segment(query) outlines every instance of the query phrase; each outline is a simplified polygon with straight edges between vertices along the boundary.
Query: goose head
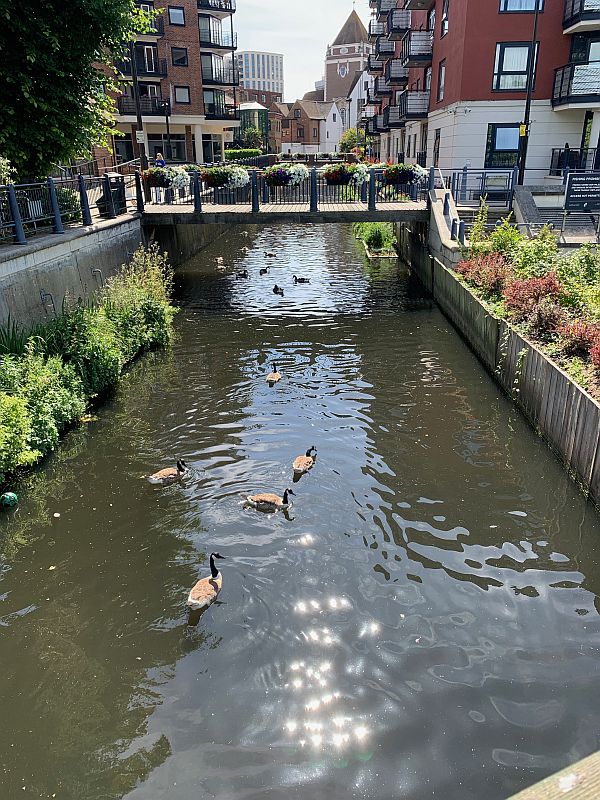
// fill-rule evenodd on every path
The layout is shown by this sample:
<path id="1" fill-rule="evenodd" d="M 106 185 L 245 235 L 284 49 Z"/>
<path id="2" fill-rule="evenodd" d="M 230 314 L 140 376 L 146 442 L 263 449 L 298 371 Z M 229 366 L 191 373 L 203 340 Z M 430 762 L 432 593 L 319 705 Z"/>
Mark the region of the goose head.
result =
<path id="1" fill-rule="evenodd" d="M 183 474 L 184 474 L 189 471 L 189 467 L 183 459 L 179 459 L 177 462 L 177 469 L 178 473 Z"/>
<path id="2" fill-rule="evenodd" d="M 310 458 L 314 458 L 317 454 L 317 450 L 315 446 L 310 447 L 306 452 L 306 456 Z"/>
<path id="3" fill-rule="evenodd" d="M 283 496 L 283 501 L 284 505 L 289 505 L 289 495 L 295 496 L 295 492 L 290 488 L 286 488 L 286 489 Z"/>
<path id="4" fill-rule="evenodd" d="M 219 574 L 219 570 L 217 568 L 215 564 L 215 559 L 226 560 L 220 553 L 211 553 L 210 557 L 210 561 L 211 575 L 213 579 L 217 578 Z"/>

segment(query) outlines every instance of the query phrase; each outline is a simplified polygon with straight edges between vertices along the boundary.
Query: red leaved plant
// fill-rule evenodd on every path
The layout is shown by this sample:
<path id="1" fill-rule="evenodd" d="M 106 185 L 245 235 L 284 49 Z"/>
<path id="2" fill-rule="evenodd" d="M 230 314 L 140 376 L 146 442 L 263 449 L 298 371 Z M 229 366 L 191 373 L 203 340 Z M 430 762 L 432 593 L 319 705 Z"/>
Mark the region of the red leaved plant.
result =
<path id="1" fill-rule="evenodd" d="M 559 298 L 561 290 L 560 284 L 555 273 L 550 273 L 543 277 L 512 281 L 506 288 L 504 293 L 506 306 L 512 317 L 518 321 L 526 321 L 543 299 L 556 302 Z"/>
<path id="2" fill-rule="evenodd" d="M 591 348 L 590 355 L 592 363 L 595 368 L 600 371 L 600 342 L 598 342 Z"/>
<path id="3" fill-rule="evenodd" d="M 567 355 L 585 357 L 590 356 L 591 352 L 595 345 L 600 345 L 600 325 L 583 321 L 576 321 L 563 325 L 559 330 L 562 339 L 563 349 Z"/>
<path id="4" fill-rule="evenodd" d="M 457 265 L 456 270 L 466 280 L 482 290 L 487 296 L 501 296 L 510 274 L 509 266 L 503 256 L 496 254 L 488 255 L 481 255 L 469 260 L 461 262 Z"/>

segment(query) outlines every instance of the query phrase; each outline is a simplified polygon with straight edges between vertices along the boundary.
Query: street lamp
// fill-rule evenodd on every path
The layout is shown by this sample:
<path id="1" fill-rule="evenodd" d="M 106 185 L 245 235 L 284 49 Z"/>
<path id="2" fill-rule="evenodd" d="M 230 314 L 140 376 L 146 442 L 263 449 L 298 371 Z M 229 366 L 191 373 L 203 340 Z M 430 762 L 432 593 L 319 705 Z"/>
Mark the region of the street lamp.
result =
<path id="1" fill-rule="evenodd" d="M 524 119 L 520 129 L 519 176 L 518 181 L 519 185 L 523 185 L 525 176 L 526 164 L 530 134 L 530 125 L 531 109 L 533 94 L 533 88 L 537 63 L 537 41 L 539 21 L 542 0 L 535 0 L 535 12 L 533 34 L 529 59 L 527 77 L 527 97 L 525 106 Z"/>
<path id="2" fill-rule="evenodd" d="M 171 144 L 169 119 L 172 113 L 170 99 L 162 100 L 157 102 L 157 106 L 159 110 L 162 110 L 165 117 L 166 126 L 167 142 L 167 159 L 173 159 Z"/>
<path id="3" fill-rule="evenodd" d="M 137 69 L 137 65 L 135 49 L 135 42 L 131 41 L 129 45 L 129 50 L 133 87 L 133 92 L 137 121 L 137 130 L 140 134 L 141 141 L 138 141 L 138 145 L 140 157 L 140 164 L 142 171 L 148 170 L 148 164 L 143 135 L 143 121 Z"/>

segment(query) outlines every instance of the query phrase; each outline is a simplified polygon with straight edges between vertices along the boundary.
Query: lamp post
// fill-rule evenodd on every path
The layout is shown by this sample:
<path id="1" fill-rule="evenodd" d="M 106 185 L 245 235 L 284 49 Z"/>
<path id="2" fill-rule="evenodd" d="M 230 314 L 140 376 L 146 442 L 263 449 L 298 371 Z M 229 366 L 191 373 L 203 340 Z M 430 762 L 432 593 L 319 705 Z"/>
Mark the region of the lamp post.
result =
<path id="1" fill-rule="evenodd" d="M 137 121 L 137 130 L 143 135 L 143 121 L 137 69 L 137 65 L 135 49 L 135 42 L 131 41 L 129 45 L 129 52 L 131 65 L 133 88 L 133 92 Z M 143 171 L 148 170 L 148 162 L 146 152 L 145 145 L 143 138 L 138 143 L 140 158 L 140 166 Z"/>
<path id="2" fill-rule="evenodd" d="M 172 159 L 172 153 L 170 133 L 170 124 L 169 120 L 172 113 L 170 99 L 158 101 L 158 108 L 162 110 L 165 117 L 166 126 L 167 142 L 167 159 Z"/>
<path id="3" fill-rule="evenodd" d="M 526 164 L 530 134 L 530 125 L 531 109 L 536 68 L 537 64 L 537 41 L 539 21 L 542 0 L 535 0 L 535 11 L 533 33 L 529 58 L 527 77 L 527 96 L 523 122 L 520 128 L 519 169 L 518 185 L 523 185 L 525 176 Z"/>

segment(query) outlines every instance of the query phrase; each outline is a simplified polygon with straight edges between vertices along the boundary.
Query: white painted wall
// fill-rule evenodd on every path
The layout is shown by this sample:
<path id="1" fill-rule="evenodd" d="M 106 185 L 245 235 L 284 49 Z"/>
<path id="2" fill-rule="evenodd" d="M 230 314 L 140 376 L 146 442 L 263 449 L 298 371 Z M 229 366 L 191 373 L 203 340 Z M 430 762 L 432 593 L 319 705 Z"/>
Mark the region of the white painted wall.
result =
<path id="1" fill-rule="evenodd" d="M 348 108 L 346 125 L 349 128 L 356 128 L 359 123 L 360 119 L 359 103 L 365 103 L 367 92 L 365 85 L 372 89 L 374 85 L 374 77 L 366 71 L 363 71 L 359 80 L 350 94 L 347 103 Z"/>
<path id="2" fill-rule="evenodd" d="M 433 164 L 433 149 L 436 129 L 441 129 L 439 168 L 443 171 L 459 170 L 469 162 L 472 169 L 484 168 L 488 123 L 520 123 L 524 113 L 524 102 L 508 100 L 489 102 L 462 102 L 429 114 L 428 151 L 428 163 Z M 531 117 L 531 133 L 527 161 L 526 183 L 544 183 L 548 178 L 552 149 L 562 147 L 567 143 L 574 149 L 580 146 L 586 108 L 554 111 L 549 100 L 533 102 Z"/>
<path id="3" fill-rule="evenodd" d="M 321 152 L 332 153 L 337 152 L 339 148 L 340 139 L 344 131 L 344 126 L 342 116 L 340 109 L 336 103 L 333 103 L 326 120 L 321 123 L 320 138 L 321 148 Z"/>

